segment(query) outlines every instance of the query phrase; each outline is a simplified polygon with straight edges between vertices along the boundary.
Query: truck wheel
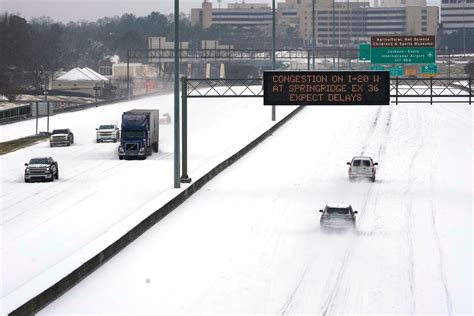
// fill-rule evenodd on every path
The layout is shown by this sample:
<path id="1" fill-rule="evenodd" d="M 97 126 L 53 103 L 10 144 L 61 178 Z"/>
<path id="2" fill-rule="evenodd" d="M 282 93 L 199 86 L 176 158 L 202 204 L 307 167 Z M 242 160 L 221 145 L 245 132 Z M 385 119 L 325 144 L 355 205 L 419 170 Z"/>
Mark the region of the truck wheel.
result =
<path id="1" fill-rule="evenodd" d="M 119 156 L 119 160 L 123 160 L 123 157 L 121 156 Z"/>
<path id="2" fill-rule="evenodd" d="M 54 177 L 55 179 L 54 174 L 51 178 L 50 182 L 54 182 Z"/>
<path id="3" fill-rule="evenodd" d="M 375 177 L 372 177 L 371 180 L 371 182 L 375 182 Z"/>
<path id="4" fill-rule="evenodd" d="M 27 182 L 28 184 L 29 180 L 25 178 L 24 180 L 26 184 Z"/>
<path id="5" fill-rule="evenodd" d="M 152 143 L 152 147 L 154 152 L 157 153 L 159 148 L 159 147 L 158 143 Z"/>
<path id="6" fill-rule="evenodd" d="M 59 179 L 59 170 L 57 170 L 56 175 L 54 177 L 55 179 Z"/>

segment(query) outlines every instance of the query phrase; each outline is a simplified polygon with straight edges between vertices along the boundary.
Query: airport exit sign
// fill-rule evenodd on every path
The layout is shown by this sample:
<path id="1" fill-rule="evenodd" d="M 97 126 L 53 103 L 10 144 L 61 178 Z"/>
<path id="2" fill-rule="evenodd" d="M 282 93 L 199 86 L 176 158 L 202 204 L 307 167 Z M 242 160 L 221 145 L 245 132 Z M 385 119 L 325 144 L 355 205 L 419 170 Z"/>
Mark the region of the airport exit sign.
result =
<path id="1" fill-rule="evenodd" d="M 435 48 L 378 48 L 376 49 L 372 49 L 371 56 L 371 62 L 381 64 L 399 64 L 412 63 L 416 64 L 427 63 L 435 63 L 436 53 Z"/>

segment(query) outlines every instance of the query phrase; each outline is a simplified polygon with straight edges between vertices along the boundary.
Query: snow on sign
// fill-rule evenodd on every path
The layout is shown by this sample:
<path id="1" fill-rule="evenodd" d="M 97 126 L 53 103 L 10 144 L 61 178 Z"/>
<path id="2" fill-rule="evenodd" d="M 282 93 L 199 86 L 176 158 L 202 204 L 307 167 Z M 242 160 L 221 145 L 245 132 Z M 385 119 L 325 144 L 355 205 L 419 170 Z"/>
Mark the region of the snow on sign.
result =
<path id="1" fill-rule="evenodd" d="M 265 71 L 263 79 L 264 105 L 389 105 L 390 99 L 390 79 L 388 71 Z"/>

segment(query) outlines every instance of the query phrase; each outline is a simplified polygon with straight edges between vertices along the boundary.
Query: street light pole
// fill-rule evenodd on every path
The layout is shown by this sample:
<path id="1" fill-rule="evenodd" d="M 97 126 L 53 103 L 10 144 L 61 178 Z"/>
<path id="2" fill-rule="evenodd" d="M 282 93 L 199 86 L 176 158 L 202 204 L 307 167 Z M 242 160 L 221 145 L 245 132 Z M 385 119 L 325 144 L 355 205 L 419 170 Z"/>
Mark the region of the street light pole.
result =
<path id="1" fill-rule="evenodd" d="M 312 0 L 312 51 L 312 69 L 315 70 L 315 0 Z"/>
<path id="2" fill-rule="evenodd" d="M 179 128 L 180 116 L 179 107 L 180 103 L 179 96 L 179 33 L 179 0 L 174 0 L 175 7 L 174 8 L 174 21 L 175 25 L 174 30 L 175 34 L 174 35 L 174 188 L 180 188 L 180 133 Z"/>
<path id="3" fill-rule="evenodd" d="M 275 25 L 276 25 L 275 20 L 275 0 L 272 0 L 272 70 L 275 70 L 276 66 L 275 55 L 276 48 L 275 47 L 275 40 L 276 36 Z M 275 121 L 276 119 L 276 112 L 275 105 L 272 105 L 272 121 Z"/>
<path id="4" fill-rule="evenodd" d="M 333 8 L 332 12 L 333 22 L 333 40 L 333 69 L 336 69 L 335 64 L 335 55 L 336 57 L 335 48 L 335 15 L 335 0 L 333 0 Z"/>

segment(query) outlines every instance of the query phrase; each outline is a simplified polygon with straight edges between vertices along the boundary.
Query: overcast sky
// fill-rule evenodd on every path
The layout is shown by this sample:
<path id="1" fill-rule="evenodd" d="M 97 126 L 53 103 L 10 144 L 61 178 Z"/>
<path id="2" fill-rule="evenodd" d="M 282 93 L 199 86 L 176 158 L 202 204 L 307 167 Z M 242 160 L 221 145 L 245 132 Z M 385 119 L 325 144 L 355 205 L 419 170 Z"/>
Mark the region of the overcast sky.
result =
<path id="1" fill-rule="evenodd" d="M 18 14 L 27 19 L 34 17 L 48 16 L 52 18 L 56 21 L 64 22 L 85 20 L 94 21 L 103 17 L 111 17 L 116 15 L 120 16 L 125 13 L 131 13 L 140 16 L 145 16 L 154 11 L 164 14 L 169 14 L 174 12 L 174 0 L 0 0 L 0 11 L 6 11 L 10 13 Z M 180 11 L 186 14 L 190 13 L 191 8 L 197 8 L 201 7 L 202 0 L 179 0 L 180 7 Z M 271 0 L 246 0 L 247 3 L 271 3 Z M 243 0 L 222 0 L 222 7 L 226 7 L 228 3 L 240 2 Z M 427 2 L 432 5 L 439 3 L 439 0 L 428 0 Z M 213 6 L 218 8 L 218 0 L 212 0 Z M 276 2 L 282 2 L 285 0 L 276 0 Z"/>

